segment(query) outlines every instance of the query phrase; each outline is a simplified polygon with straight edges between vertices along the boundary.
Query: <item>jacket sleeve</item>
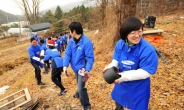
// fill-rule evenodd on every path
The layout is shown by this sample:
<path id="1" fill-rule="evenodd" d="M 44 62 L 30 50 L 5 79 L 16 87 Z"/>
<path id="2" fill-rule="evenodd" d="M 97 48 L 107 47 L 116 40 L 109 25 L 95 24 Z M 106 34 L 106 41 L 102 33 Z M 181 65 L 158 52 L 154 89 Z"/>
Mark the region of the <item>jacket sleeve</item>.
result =
<path id="1" fill-rule="evenodd" d="M 45 52 L 45 55 L 43 60 L 45 61 L 50 60 L 50 56 L 48 50 Z"/>
<path id="2" fill-rule="evenodd" d="M 153 49 L 149 49 L 148 51 L 148 49 L 144 52 L 147 54 L 142 55 L 140 58 L 140 60 L 139 67 L 144 70 L 151 74 L 155 74 L 157 70 L 158 66 L 158 58 L 155 48 Z"/>
<path id="3" fill-rule="evenodd" d="M 28 51 L 28 53 L 31 59 L 35 56 L 35 54 L 32 48 L 29 48 Z"/>
<path id="4" fill-rule="evenodd" d="M 68 66 L 70 62 L 72 53 L 71 46 L 71 42 L 69 42 L 68 46 L 67 46 L 63 60 L 63 67 L 68 67 Z"/>
<path id="5" fill-rule="evenodd" d="M 90 41 L 86 43 L 85 48 L 85 54 L 86 66 L 85 67 L 86 71 L 90 71 L 92 68 L 94 62 L 94 58 L 93 45 L 91 41 Z"/>

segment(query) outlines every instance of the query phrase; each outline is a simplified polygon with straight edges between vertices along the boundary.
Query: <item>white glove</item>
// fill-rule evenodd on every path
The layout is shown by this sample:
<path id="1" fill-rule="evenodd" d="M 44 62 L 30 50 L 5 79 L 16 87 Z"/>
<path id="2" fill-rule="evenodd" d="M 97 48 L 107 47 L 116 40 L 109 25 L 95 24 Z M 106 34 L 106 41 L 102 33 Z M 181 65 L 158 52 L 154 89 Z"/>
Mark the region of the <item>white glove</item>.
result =
<path id="1" fill-rule="evenodd" d="M 66 75 L 67 76 L 68 76 L 67 71 L 67 67 L 63 67 L 63 71 Z"/>
<path id="2" fill-rule="evenodd" d="M 67 67 L 63 67 L 63 72 L 65 73 L 67 71 Z"/>
<path id="3" fill-rule="evenodd" d="M 40 56 L 44 56 L 44 52 L 45 53 L 43 49 L 40 53 Z"/>
<path id="4" fill-rule="evenodd" d="M 84 76 L 85 68 L 81 68 L 78 72 L 79 75 Z"/>
<path id="5" fill-rule="evenodd" d="M 34 56 L 35 57 L 31 58 L 37 61 L 40 61 L 40 58 Z"/>
<path id="6" fill-rule="evenodd" d="M 113 59 L 111 63 L 103 69 L 103 73 L 108 69 L 114 66 L 115 67 L 119 66 L 118 65 L 118 61 Z"/>
<path id="7" fill-rule="evenodd" d="M 114 83 L 117 84 L 118 84 L 124 81 L 125 77 L 124 78 L 123 72 L 119 73 L 118 73 L 121 77 L 115 80 Z"/>
<path id="8" fill-rule="evenodd" d="M 44 64 L 43 58 L 40 62 L 40 63 Z"/>
<path id="9" fill-rule="evenodd" d="M 103 69 L 103 73 L 108 69 L 110 68 L 107 66 Z"/>

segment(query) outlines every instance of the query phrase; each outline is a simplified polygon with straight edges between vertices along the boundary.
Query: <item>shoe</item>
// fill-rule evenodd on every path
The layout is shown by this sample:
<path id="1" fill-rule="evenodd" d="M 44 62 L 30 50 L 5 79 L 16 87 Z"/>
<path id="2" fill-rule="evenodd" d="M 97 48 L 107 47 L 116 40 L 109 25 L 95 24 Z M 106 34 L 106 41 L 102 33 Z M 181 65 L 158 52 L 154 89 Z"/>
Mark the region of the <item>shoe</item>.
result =
<path id="1" fill-rule="evenodd" d="M 37 84 L 39 85 L 45 85 L 45 83 L 41 82 L 39 83 Z"/>
<path id="2" fill-rule="evenodd" d="M 89 108 L 83 108 L 83 110 L 90 110 L 91 107 L 87 107 Z"/>
<path id="3" fill-rule="evenodd" d="M 62 90 L 59 94 L 59 96 L 61 96 L 65 94 L 66 92 L 67 94 L 67 90 L 65 89 L 66 90 Z"/>

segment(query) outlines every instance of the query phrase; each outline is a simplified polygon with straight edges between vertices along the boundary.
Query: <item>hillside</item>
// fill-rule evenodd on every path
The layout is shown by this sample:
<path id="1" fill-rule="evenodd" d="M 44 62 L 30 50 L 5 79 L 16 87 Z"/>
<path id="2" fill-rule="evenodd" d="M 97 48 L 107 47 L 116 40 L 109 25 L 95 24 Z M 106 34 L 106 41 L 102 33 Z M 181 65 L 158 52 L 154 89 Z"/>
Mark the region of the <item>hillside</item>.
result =
<path id="1" fill-rule="evenodd" d="M 14 15 L 6 12 L 2 10 L 0 10 L 0 23 L 4 23 L 11 22 L 19 21 L 23 18 L 22 17 L 21 15 Z"/>
<path id="2" fill-rule="evenodd" d="M 31 42 L 28 41 L 17 43 L 14 38 L 9 38 L 7 39 L 0 40 L 0 62 L 2 62 L 0 65 L 0 87 L 7 85 L 11 87 L 4 93 L 6 94 L 0 95 L 0 99 L 15 92 L 19 90 L 27 87 L 31 95 L 35 97 L 37 96 L 41 98 L 36 110 L 45 110 L 46 106 L 48 110 L 81 110 L 80 103 L 78 99 L 74 99 L 73 96 L 76 90 L 76 83 L 74 75 L 70 67 L 69 69 L 69 77 L 66 77 L 64 73 L 62 76 L 62 80 L 64 85 L 67 89 L 68 93 L 63 96 L 58 97 L 59 89 L 52 82 L 50 78 L 50 74 L 42 74 L 43 81 L 47 84 L 44 86 L 40 86 L 36 85 L 33 68 L 28 61 L 27 49 Z M 184 76 L 183 72 L 184 66 L 184 50 L 183 52 L 184 44 L 184 19 L 180 16 L 184 16 L 184 12 L 182 9 L 181 11 L 173 12 L 169 14 L 162 16 L 157 17 L 155 28 L 159 28 L 164 30 L 164 33 L 161 34 L 161 39 L 167 41 L 167 43 L 159 42 L 155 43 L 151 42 L 162 54 L 167 62 L 165 64 L 159 56 L 159 64 L 157 72 L 155 75 L 151 76 L 151 96 L 150 101 L 149 110 L 184 110 Z M 112 34 L 115 29 L 112 25 L 107 28 L 103 29 L 100 33 L 93 37 L 95 31 L 91 31 L 84 33 L 94 42 L 95 62 L 93 68 L 91 72 L 91 76 L 87 83 L 87 85 L 90 101 L 92 105 L 92 110 L 113 110 L 115 107 L 114 101 L 111 100 L 110 94 L 114 84 L 110 85 L 105 82 L 102 76 L 102 72 L 103 68 L 111 62 L 113 53 L 113 47 L 111 47 L 112 41 L 114 36 Z M 113 22 L 109 20 L 108 22 Z"/>

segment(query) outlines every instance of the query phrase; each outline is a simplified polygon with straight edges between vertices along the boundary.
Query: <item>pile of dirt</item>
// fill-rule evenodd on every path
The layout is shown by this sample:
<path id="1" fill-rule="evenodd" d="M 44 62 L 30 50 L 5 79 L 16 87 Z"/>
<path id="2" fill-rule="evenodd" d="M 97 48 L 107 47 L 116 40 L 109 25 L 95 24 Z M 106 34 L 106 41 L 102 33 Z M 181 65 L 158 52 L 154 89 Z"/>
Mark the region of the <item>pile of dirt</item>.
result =
<path id="1" fill-rule="evenodd" d="M 6 72 L 10 70 L 15 68 L 17 66 L 21 65 L 26 62 L 28 62 L 28 58 L 27 55 L 25 55 L 20 57 L 16 59 L 15 59 L 12 61 L 6 61 L 5 63 L 1 63 L 0 66 L 1 70 L 0 68 L 0 74 L 1 72 L 0 76 L 1 74 L 2 76 L 3 72 Z"/>

